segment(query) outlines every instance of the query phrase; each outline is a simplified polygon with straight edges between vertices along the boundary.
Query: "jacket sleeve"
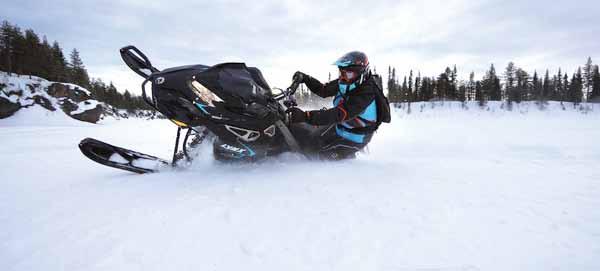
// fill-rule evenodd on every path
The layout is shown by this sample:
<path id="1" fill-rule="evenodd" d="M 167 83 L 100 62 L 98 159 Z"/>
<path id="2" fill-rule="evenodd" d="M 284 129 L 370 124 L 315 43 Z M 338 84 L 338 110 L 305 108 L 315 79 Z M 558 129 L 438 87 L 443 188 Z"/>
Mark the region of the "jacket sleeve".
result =
<path id="1" fill-rule="evenodd" d="M 334 96 L 337 94 L 338 90 L 338 84 L 337 80 L 332 81 L 325 84 L 322 84 L 321 82 L 314 78 L 310 76 L 306 76 L 303 81 L 308 88 L 312 92 L 323 98 Z"/>
<path id="2" fill-rule="evenodd" d="M 314 125 L 327 125 L 337 123 L 354 118 L 361 114 L 375 99 L 376 95 L 374 87 L 371 84 L 367 83 L 355 90 L 353 94 L 348 96 L 347 101 L 341 101 L 338 106 L 329 109 L 309 111 L 307 113 L 307 123 Z"/>

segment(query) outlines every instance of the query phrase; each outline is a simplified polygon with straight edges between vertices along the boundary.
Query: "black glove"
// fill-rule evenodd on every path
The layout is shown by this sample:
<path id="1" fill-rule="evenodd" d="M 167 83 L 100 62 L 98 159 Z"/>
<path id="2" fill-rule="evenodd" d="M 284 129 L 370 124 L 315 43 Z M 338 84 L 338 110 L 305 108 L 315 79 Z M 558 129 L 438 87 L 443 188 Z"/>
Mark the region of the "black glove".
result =
<path id="1" fill-rule="evenodd" d="M 294 73 L 293 77 L 293 81 L 296 82 L 302 83 L 304 82 L 304 78 L 308 77 L 307 76 L 307 75 L 299 71 L 298 71 Z"/>
<path id="2" fill-rule="evenodd" d="M 289 117 L 290 123 L 306 122 L 307 120 L 307 113 L 300 109 L 296 107 L 291 107 L 286 110 L 286 113 L 290 113 L 290 119 Z"/>

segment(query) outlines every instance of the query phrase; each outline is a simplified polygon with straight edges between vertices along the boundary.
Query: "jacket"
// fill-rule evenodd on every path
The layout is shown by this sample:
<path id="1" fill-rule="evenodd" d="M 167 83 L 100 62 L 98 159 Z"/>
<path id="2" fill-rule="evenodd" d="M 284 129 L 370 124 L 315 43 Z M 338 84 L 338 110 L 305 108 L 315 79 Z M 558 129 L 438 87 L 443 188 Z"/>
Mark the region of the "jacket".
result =
<path id="1" fill-rule="evenodd" d="M 373 77 L 370 77 L 361 84 L 353 87 L 346 85 L 340 84 L 338 79 L 323 84 L 313 77 L 306 76 L 303 81 L 312 92 L 323 98 L 330 97 L 335 97 L 333 103 L 334 107 L 328 109 L 309 111 L 307 113 L 308 117 L 307 122 L 314 125 L 327 125 L 336 124 L 336 133 L 340 136 L 356 143 L 365 143 L 365 137 L 373 133 L 376 129 L 377 115 L 376 93 L 377 87 Z"/>

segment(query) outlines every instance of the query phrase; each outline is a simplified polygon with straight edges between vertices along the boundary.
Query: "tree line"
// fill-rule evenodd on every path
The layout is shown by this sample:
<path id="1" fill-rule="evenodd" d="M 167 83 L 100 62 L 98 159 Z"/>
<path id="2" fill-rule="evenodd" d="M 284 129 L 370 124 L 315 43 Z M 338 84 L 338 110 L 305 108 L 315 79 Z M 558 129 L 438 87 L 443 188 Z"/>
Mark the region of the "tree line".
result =
<path id="1" fill-rule="evenodd" d="M 17 25 L 13 25 L 7 21 L 3 21 L 0 27 L 0 70 L 10 73 L 38 76 L 51 81 L 77 84 L 89 90 L 93 98 L 119 109 L 135 110 L 140 109 L 150 109 L 140 97 L 132 94 L 128 91 L 120 93 L 112 83 L 106 84 L 100 79 L 90 78 L 83 62 L 77 49 L 73 49 L 70 53 L 67 60 L 59 43 L 55 40 L 51 45 L 45 36 L 41 37 L 31 29 L 27 29 L 23 32 Z"/>
<path id="2" fill-rule="evenodd" d="M 542 76 L 535 71 L 532 75 L 511 61 L 500 75 L 497 71 L 493 63 L 482 79 L 476 81 L 474 72 L 471 72 L 468 80 L 458 80 L 457 75 L 457 68 L 455 64 L 452 69 L 448 67 L 436 77 L 421 76 L 420 71 L 415 75 L 411 69 L 409 76 L 404 76 L 401 83 L 394 67 L 389 66 L 387 84 L 389 100 L 393 103 L 442 100 L 461 101 L 479 101 L 481 106 L 487 101 L 506 101 L 510 104 L 514 102 L 531 101 L 545 102 L 550 100 L 577 104 L 583 101 L 594 102 L 600 102 L 600 74 L 598 65 L 594 65 L 589 57 L 583 68 L 579 67 L 571 76 L 559 68 L 557 74 L 551 75 L 547 69 Z"/>

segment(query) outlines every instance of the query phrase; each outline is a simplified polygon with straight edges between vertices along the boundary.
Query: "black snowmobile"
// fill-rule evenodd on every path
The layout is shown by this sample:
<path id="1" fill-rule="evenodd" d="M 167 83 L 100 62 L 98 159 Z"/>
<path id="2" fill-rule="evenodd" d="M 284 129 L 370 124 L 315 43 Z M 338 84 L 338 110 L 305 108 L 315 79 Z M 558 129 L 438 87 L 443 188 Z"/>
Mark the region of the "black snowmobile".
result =
<path id="1" fill-rule="evenodd" d="M 188 147 L 197 145 L 209 136 L 214 138 L 213 144 L 214 156 L 217 160 L 228 161 L 252 161 L 290 151 L 310 156 L 314 151 L 320 134 L 319 130 L 302 129 L 300 125 L 293 128 L 295 134 L 302 134 L 301 145 L 290 130 L 285 111 L 286 107 L 297 106 L 293 95 L 300 83 L 295 80 L 287 90 L 278 89 L 279 93 L 274 93 L 263 77 L 259 69 L 247 66 L 243 63 L 224 63 L 213 66 L 193 65 L 170 68 L 161 71 L 154 67 L 146 56 L 134 46 L 126 46 L 120 50 L 121 57 L 132 70 L 145 79 L 142 84 L 142 96 L 146 103 L 161 113 L 178 126 L 173 159 L 169 162 L 159 158 L 108 144 L 92 138 L 86 138 L 80 142 L 79 147 L 85 156 L 101 164 L 138 173 L 154 172 L 168 165 L 174 166 L 182 159 L 191 160 Z M 182 129 L 185 133 L 181 151 L 178 151 Z M 151 83 L 151 94 L 146 93 L 147 83 Z"/>

